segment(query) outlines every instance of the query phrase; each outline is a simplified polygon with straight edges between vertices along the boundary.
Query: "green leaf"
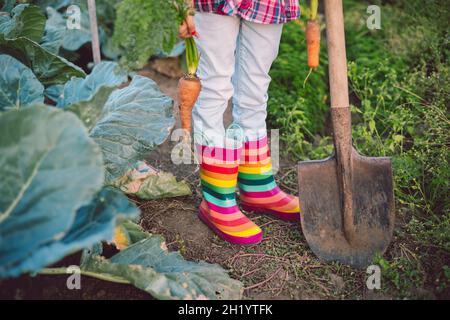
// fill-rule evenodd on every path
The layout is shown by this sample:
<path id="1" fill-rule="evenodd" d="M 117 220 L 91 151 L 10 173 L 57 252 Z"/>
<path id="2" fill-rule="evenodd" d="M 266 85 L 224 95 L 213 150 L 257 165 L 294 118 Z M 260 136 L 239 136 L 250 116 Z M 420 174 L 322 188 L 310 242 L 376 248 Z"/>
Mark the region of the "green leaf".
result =
<path id="1" fill-rule="evenodd" d="M 52 53 L 41 46 L 37 43 L 27 38 L 21 37 L 14 39 L 7 39 L 2 35 L 0 33 L 0 53 L 5 53 L 14 57 L 33 70 L 34 73 L 42 84 L 46 87 L 51 85 L 65 83 L 72 77 L 85 77 L 84 71 L 80 68 L 67 60 Z"/>
<path id="2" fill-rule="evenodd" d="M 47 87 L 44 91 L 44 95 L 49 99 L 56 103 L 60 98 L 61 100 L 63 95 L 64 85 L 62 84 L 56 84 L 58 85 L 54 85 Z"/>
<path id="3" fill-rule="evenodd" d="M 69 51 L 77 50 L 83 45 L 91 41 L 90 25 L 86 0 L 64 0 L 54 1 L 40 0 L 38 2 L 43 11 L 47 11 L 49 18 L 47 21 L 45 39 L 43 46 L 50 50 L 50 48 L 59 50 L 60 46 Z M 100 42 L 102 49 L 102 53 L 107 57 L 114 60 L 117 58 L 117 53 L 113 53 L 108 43 L 111 39 L 111 29 L 115 19 L 115 5 L 122 0 L 96 0 L 96 6 L 100 38 Z M 61 13 L 63 8 L 67 7 L 70 5 L 77 5 L 81 10 L 81 29 L 67 29 L 66 24 L 69 15 L 66 13 Z M 105 54 L 105 47 L 108 52 Z M 58 51 L 51 51 L 55 53 Z"/>
<path id="4" fill-rule="evenodd" d="M 121 222 L 116 226 L 115 231 L 113 243 L 118 250 L 122 250 L 130 246 L 130 245 L 138 242 L 149 237 L 151 235 L 146 232 L 137 224 L 128 220 L 126 220 Z M 101 250 L 100 252 L 97 254 L 101 254 Z M 84 261 L 84 259 L 81 260 Z"/>
<path id="5" fill-rule="evenodd" d="M 179 252 L 168 252 L 162 237 L 148 234 L 146 238 L 130 246 L 109 259 L 93 254 L 89 256 L 84 255 L 82 270 L 103 275 L 110 275 L 127 280 L 137 287 L 149 293 L 155 298 L 169 300 L 181 299 L 185 300 L 196 299 L 242 299 L 243 286 L 241 282 L 230 278 L 226 270 L 215 264 L 211 264 L 201 261 L 197 263 L 185 260 Z"/>
<path id="6" fill-rule="evenodd" d="M 114 184 L 124 192 L 128 194 L 131 194 L 141 199 L 147 200 L 190 195 L 191 191 L 189 185 L 184 181 L 178 182 L 172 173 L 164 172 L 156 172 L 147 176 L 146 178 L 139 182 L 135 181 L 131 175 L 126 175 Z M 136 191 L 132 190 L 127 186 L 134 183 L 138 183 L 140 188 Z"/>
<path id="7" fill-rule="evenodd" d="M 108 37 L 105 41 L 101 48 L 102 54 L 104 56 L 109 59 L 113 60 L 117 60 L 119 57 L 121 53 L 119 48 L 113 43 L 112 38 Z"/>
<path id="8" fill-rule="evenodd" d="M 67 21 L 62 14 L 61 14 L 52 7 L 47 7 L 46 12 L 47 10 L 48 19 L 45 26 L 46 36 L 46 40 L 44 46 L 49 46 L 56 48 L 62 47 L 63 48 L 70 51 L 75 51 L 85 44 L 91 41 L 91 36 L 89 18 L 87 11 L 81 11 L 80 24 L 80 29 L 71 29 L 67 28 Z"/>
<path id="9" fill-rule="evenodd" d="M 0 175 L 2 179 L 0 186 L 0 230 L 1 239 L 0 252 L 0 278 L 14 276 L 24 272 L 37 270 L 42 267 L 40 261 L 53 261 L 62 257 L 53 255 L 52 251 L 46 251 L 47 258 L 34 262 L 27 257 L 40 250 L 44 250 L 49 243 L 64 238 L 75 219 L 77 210 L 90 202 L 92 198 L 102 187 L 104 180 L 104 170 L 101 151 L 92 139 L 88 137 L 87 131 L 82 123 L 74 114 L 46 106 L 34 106 L 26 109 L 13 110 L 0 114 Z"/>
<path id="10" fill-rule="evenodd" d="M 14 7 L 14 6 L 16 2 L 15 0 L 4 0 L 2 8 L 1 7 L 0 11 L 4 12 L 8 12 L 10 13 Z"/>
<path id="11" fill-rule="evenodd" d="M 75 103 L 83 102 L 92 100 L 99 90 L 100 88 L 105 87 L 115 88 L 128 80 L 127 72 L 120 68 L 116 62 L 102 62 L 95 66 L 90 74 L 84 78 L 73 78 L 65 84 L 62 98 L 57 101 L 57 106 L 61 108 L 65 108 Z M 104 103 L 96 107 L 102 110 Z"/>
<path id="12" fill-rule="evenodd" d="M 12 108 L 17 108 L 37 103 L 44 103 L 44 88 L 32 72 L 32 71 L 17 60 L 10 56 L 0 54 L 0 70 L 3 70 L 0 74 L 0 111 Z"/>
<path id="13" fill-rule="evenodd" d="M 171 51 L 177 39 L 179 26 L 178 15 L 172 1 L 162 0 L 155 0 L 151 1 L 143 0 L 124 0 L 117 6 L 117 16 L 114 27 L 113 41 L 116 47 L 120 48 L 122 55 L 122 63 L 133 69 L 138 69 L 145 65 L 150 57 L 155 54 L 161 49 L 165 52 Z"/>
<path id="14" fill-rule="evenodd" d="M 51 7 L 57 10 L 61 9 L 70 5 L 75 0 L 36 0 L 35 3 L 43 10 L 44 10 L 48 7 Z"/>
<path id="15" fill-rule="evenodd" d="M 56 55 L 58 55 L 63 40 L 64 32 L 61 30 L 50 28 L 46 29 L 46 30 L 43 38 L 40 44 L 44 49 Z"/>
<path id="16" fill-rule="evenodd" d="M 395 135 L 394 134 L 393 139 L 396 143 L 401 143 L 403 141 L 404 137 L 403 135 Z"/>
<path id="17" fill-rule="evenodd" d="M 58 54 L 64 40 L 64 36 L 66 32 L 65 22 L 60 14 L 52 8 L 50 6 L 47 11 L 48 18 L 45 25 L 45 30 L 44 35 L 40 43 L 43 48 L 54 54 Z M 53 14 L 54 11 L 57 14 Z"/>
<path id="18" fill-rule="evenodd" d="M 101 241 L 111 241 L 113 238 L 115 225 L 125 219 L 138 218 L 140 211 L 123 193 L 115 189 L 108 187 L 104 187 L 89 204 L 78 209 L 75 220 L 71 227 L 64 237 L 59 242 L 58 246 L 71 246 L 70 251 L 74 252 L 92 245 Z"/>
<path id="19" fill-rule="evenodd" d="M 77 115 L 84 123 L 89 131 L 94 127 L 101 116 L 103 111 L 103 107 L 111 94 L 117 87 L 101 86 L 98 89 L 90 99 L 86 101 L 80 101 L 73 104 L 69 106 L 66 110 L 71 111 Z"/>
<path id="20" fill-rule="evenodd" d="M 39 7 L 27 4 L 19 4 L 11 11 L 12 18 L 0 20 L 0 32 L 8 39 L 21 37 L 25 37 L 36 42 L 39 42 L 43 36 L 46 18 L 40 11 Z"/>
<path id="21" fill-rule="evenodd" d="M 369 122 L 369 128 L 371 133 L 373 133 L 376 129 L 376 124 L 374 120 L 372 118 Z"/>
<path id="22" fill-rule="evenodd" d="M 147 232 L 146 232 L 137 224 L 131 221 L 127 220 L 124 220 L 120 225 L 127 234 L 130 241 L 130 245 L 138 242 L 147 238 L 151 236 L 151 234 Z"/>
<path id="23" fill-rule="evenodd" d="M 104 240 L 109 241 L 113 240 L 115 224 L 126 219 L 134 219 L 139 217 L 140 211 L 122 192 L 110 187 L 104 187 L 89 204 L 80 208 L 77 212 L 76 219 L 68 232 L 61 242 L 74 243 L 74 239 L 77 239 L 77 250 L 87 247 Z M 90 237 L 96 239 L 87 239 Z"/>
<path id="24" fill-rule="evenodd" d="M 113 239 L 114 229 L 117 220 L 125 218 L 136 218 L 139 214 L 139 209 L 122 193 L 111 188 L 103 188 L 88 205 L 82 207 L 77 211 L 75 219 L 69 230 L 65 232 L 63 237 L 47 243 L 36 249 L 26 258 L 20 262 L 20 269 L 28 271 L 37 272 L 44 267 L 56 262 L 68 255 L 76 252 L 82 249 L 90 247 L 96 243 L 103 241 L 110 241 Z"/>
<path id="25" fill-rule="evenodd" d="M 102 111 L 102 117 L 92 129 L 90 134 L 102 149 L 107 170 L 107 182 L 111 183 L 116 179 L 124 175 L 126 171 L 155 147 L 166 140 L 175 122 L 172 113 L 173 100 L 161 92 L 155 82 L 147 77 L 135 76 L 129 86 L 119 90 L 115 90 L 109 97 Z"/>

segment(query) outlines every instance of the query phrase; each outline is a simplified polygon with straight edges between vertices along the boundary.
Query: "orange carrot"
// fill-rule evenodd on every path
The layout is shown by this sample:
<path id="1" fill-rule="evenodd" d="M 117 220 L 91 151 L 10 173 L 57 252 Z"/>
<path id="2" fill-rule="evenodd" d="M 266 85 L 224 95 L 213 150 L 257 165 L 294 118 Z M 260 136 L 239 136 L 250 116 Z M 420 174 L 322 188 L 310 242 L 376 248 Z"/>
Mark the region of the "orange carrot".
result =
<path id="1" fill-rule="evenodd" d="M 180 112 L 181 123 L 182 127 L 185 131 L 185 134 L 188 135 L 191 133 L 191 128 L 192 110 L 197 100 L 201 90 L 201 83 L 199 78 L 195 75 L 188 75 L 183 76 L 179 81 L 178 86 L 178 96 Z"/>
<path id="2" fill-rule="evenodd" d="M 184 129 L 184 140 L 186 141 L 190 135 L 191 131 L 192 113 L 193 108 L 197 100 L 201 90 L 201 84 L 200 80 L 197 76 L 196 73 L 200 57 L 193 37 L 185 39 L 186 47 L 186 64 L 187 62 L 188 73 L 179 80 L 178 87 L 178 97 L 180 109 L 180 114 L 182 129 Z"/>
<path id="3" fill-rule="evenodd" d="M 319 65 L 320 43 L 320 23 L 316 20 L 309 20 L 307 24 L 306 34 L 307 46 L 308 62 L 308 66 L 313 69 L 317 68 Z"/>
<path id="4" fill-rule="evenodd" d="M 317 18 L 318 8 L 318 0 L 311 0 L 310 13 L 310 17 L 308 21 L 306 31 L 307 51 L 308 65 L 310 69 L 308 74 L 305 79 L 303 86 L 305 86 L 307 81 L 313 70 L 314 70 L 319 66 L 320 48 L 320 40 L 321 36 L 320 31 L 320 24 Z"/>
<path id="5" fill-rule="evenodd" d="M 184 129 L 183 139 L 186 143 L 189 140 L 192 129 L 191 125 L 192 121 L 192 111 L 200 93 L 201 89 L 201 82 L 196 74 L 200 58 L 200 56 L 194 38 L 190 37 L 185 39 L 186 50 L 185 52 L 187 69 L 188 73 L 180 79 L 178 85 L 178 99 L 182 129 Z M 175 0 L 174 5 L 178 12 L 180 22 L 183 23 L 189 15 L 193 15 L 192 5 L 192 1 L 182 0 Z M 192 35 L 198 37 L 198 33 L 194 32 Z"/>

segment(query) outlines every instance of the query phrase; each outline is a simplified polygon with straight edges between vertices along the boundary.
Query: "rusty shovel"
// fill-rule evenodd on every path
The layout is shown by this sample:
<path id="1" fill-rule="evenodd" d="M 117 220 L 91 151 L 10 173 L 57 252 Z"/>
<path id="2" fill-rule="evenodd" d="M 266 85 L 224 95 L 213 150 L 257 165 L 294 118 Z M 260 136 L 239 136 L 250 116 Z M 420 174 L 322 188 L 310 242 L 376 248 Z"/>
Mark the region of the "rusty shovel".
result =
<path id="1" fill-rule="evenodd" d="M 391 241 L 395 220 L 391 158 L 380 158 L 366 157 L 359 154 L 352 146 L 351 125 L 351 117 L 348 90 L 347 68 L 342 0 L 325 0 L 325 8 L 331 101 L 331 113 L 335 151 L 333 156 L 324 160 L 300 162 L 298 167 L 299 192 L 301 207 L 301 226 L 306 239 L 311 249 L 322 261 L 336 261 L 359 268 L 369 265 L 376 253 L 383 253 Z"/>

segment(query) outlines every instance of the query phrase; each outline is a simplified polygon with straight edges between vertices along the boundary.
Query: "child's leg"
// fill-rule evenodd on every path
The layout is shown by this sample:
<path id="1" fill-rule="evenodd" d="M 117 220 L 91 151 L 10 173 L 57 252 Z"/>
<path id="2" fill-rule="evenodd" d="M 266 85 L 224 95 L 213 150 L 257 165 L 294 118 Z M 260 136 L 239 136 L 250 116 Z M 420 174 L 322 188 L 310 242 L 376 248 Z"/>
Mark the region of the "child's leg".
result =
<path id="1" fill-rule="evenodd" d="M 241 126 L 245 133 L 247 139 L 256 140 L 260 137 L 266 135 L 267 102 L 268 98 L 267 92 L 271 79 L 269 75 L 269 71 L 273 62 L 277 56 L 283 25 L 281 24 L 274 24 L 268 25 L 242 21 L 241 28 L 238 39 L 238 44 L 236 50 L 236 60 L 235 73 L 233 77 L 233 82 L 235 90 L 233 97 L 233 116 L 234 122 Z"/>
<path id="2" fill-rule="evenodd" d="M 270 82 L 269 71 L 272 64 L 277 55 L 283 25 L 263 25 L 243 21 L 237 47 L 236 72 L 233 80 L 235 85 L 233 112 L 234 121 L 241 126 L 244 131 L 246 139 L 243 150 L 239 167 L 238 182 L 242 206 L 245 210 L 272 214 L 284 220 L 299 220 L 299 201 L 297 197 L 286 194 L 278 187 L 273 176 L 265 122 L 267 114 L 266 110 L 268 97 L 267 92 Z"/>
<path id="3" fill-rule="evenodd" d="M 239 31 L 240 20 L 238 18 L 208 13 L 196 13 L 195 18 L 196 28 L 200 36 L 196 40 L 201 57 L 198 69 L 198 74 L 202 83 L 202 90 L 193 111 L 193 125 L 195 135 L 202 134 L 206 136 L 208 140 L 216 146 L 222 146 L 225 131 L 223 123 L 223 115 L 227 107 L 228 102 L 233 94 L 233 87 L 231 82 L 231 78 L 234 71 L 236 42 Z"/>
<path id="4" fill-rule="evenodd" d="M 203 221 L 215 232 L 226 241 L 237 244 L 256 244 L 262 240 L 262 230 L 246 217 L 240 210 L 236 202 L 236 190 L 238 170 L 241 148 L 221 148 L 224 144 L 225 131 L 223 123 L 223 114 L 233 93 L 231 78 L 234 71 L 236 42 L 239 31 L 240 20 L 232 17 L 203 13 L 199 13 L 194 16 L 199 37 L 196 41 L 199 47 L 201 56 L 198 74 L 201 79 L 203 88 L 193 113 L 194 127 L 194 134 L 203 134 L 214 146 L 206 146 L 196 139 L 198 155 L 201 165 L 200 176 L 203 199 L 199 211 L 199 218 Z"/>

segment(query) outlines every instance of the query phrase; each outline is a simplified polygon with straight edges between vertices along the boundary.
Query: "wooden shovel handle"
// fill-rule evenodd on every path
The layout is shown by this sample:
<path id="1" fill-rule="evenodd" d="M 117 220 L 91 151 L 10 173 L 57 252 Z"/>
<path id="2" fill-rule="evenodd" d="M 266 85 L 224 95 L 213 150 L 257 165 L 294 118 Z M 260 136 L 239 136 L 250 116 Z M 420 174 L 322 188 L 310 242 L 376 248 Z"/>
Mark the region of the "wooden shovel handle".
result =
<path id="1" fill-rule="evenodd" d="M 96 4 L 95 0 L 87 0 L 88 5 L 88 9 L 90 21 L 90 26 L 92 41 L 92 48 L 94 64 L 96 64 L 96 65 L 101 62 L 101 59 L 100 46 L 98 28 L 96 10 Z"/>
<path id="2" fill-rule="evenodd" d="M 346 54 L 344 22 L 342 0 L 325 0 L 325 10 L 327 33 L 327 42 L 329 65 L 329 71 L 332 121 L 334 134 L 334 141 L 337 163 L 337 170 L 342 202 L 344 235 L 350 243 L 355 239 L 355 228 L 353 212 L 352 177 L 352 153 L 351 120 L 348 87 L 347 61 Z"/>

